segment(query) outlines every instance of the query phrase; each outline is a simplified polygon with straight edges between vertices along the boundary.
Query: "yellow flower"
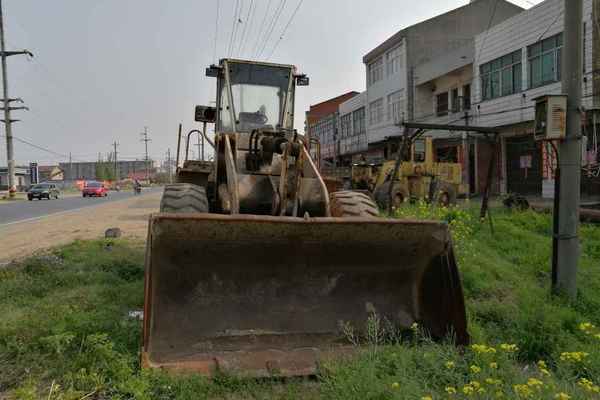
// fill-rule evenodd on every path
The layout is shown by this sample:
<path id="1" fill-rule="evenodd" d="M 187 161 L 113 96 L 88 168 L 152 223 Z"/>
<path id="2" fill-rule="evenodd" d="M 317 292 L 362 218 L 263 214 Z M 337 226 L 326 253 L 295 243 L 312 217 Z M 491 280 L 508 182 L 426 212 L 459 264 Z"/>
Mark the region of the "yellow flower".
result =
<path id="1" fill-rule="evenodd" d="M 504 343 L 500 345 L 500 347 L 501 349 L 509 353 L 518 351 L 518 347 L 514 344 L 508 344 Z"/>
<path id="2" fill-rule="evenodd" d="M 563 392 L 562 392 L 555 394 L 554 398 L 560 400 L 570 400 L 571 398 L 572 397 Z"/>
<path id="3" fill-rule="evenodd" d="M 422 399 L 420 400 L 432 400 L 432 397 L 430 396 L 424 396 L 420 398 Z"/>
<path id="4" fill-rule="evenodd" d="M 496 369 L 498 368 L 498 364 L 495 362 L 491 362 L 489 365 L 490 368 L 492 369 Z"/>
<path id="5" fill-rule="evenodd" d="M 497 391 L 495 395 L 496 395 L 496 398 L 502 398 L 504 395 L 502 391 Z"/>
<path id="6" fill-rule="evenodd" d="M 538 390 L 539 390 L 544 386 L 543 382 L 535 378 L 529 378 L 527 382 L 527 385 Z"/>
<path id="7" fill-rule="evenodd" d="M 475 365 L 471 365 L 470 367 L 470 371 L 474 374 L 477 374 L 481 372 L 481 368 Z"/>
<path id="8" fill-rule="evenodd" d="M 455 363 L 451 361 L 449 361 L 445 363 L 446 368 L 449 369 L 453 369 L 455 367 Z"/>
<path id="9" fill-rule="evenodd" d="M 488 378 L 486 378 L 485 382 L 490 385 L 498 385 L 502 384 L 502 381 L 498 379 Z"/>
<path id="10" fill-rule="evenodd" d="M 496 349 L 495 348 L 480 344 L 475 344 L 471 346 L 471 347 L 473 351 L 479 354 L 486 354 L 491 353 L 489 354 L 494 354 L 496 353 Z"/>
<path id="11" fill-rule="evenodd" d="M 560 360 L 564 361 L 575 362 L 582 362 L 585 358 L 589 356 L 589 353 L 583 352 L 563 352 L 562 354 L 561 352 Z"/>
<path id="12" fill-rule="evenodd" d="M 549 371 L 547 369 L 541 368 L 540 367 L 540 371 L 542 375 L 549 376 L 551 375 Z"/>
<path id="13" fill-rule="evenodd" d="M 518 384 L 519 385 L 514 385 L 513 388 L 518 397 L 524 398 L 528 398 L 531 397 L 533 393 L 531 389 L 530 389 L 528 385 Z"/>
<path id="14" fill-rule="evenodd" d="M 588 322 L 584 322 L 586 323 L 582 323 L 579 325 L 579 329 L 584 332 L 587 333 L 595 329 L 595 327 L 592 323 Z"/>
<path id="15" fill-rule="evenodd" d="M 584 389 L 589 392 L 600 393 L 600 387 L 596 385 L 591 381 L 585 378 L 581 378 L 578 383 L 578 385 Z"/>
<path id="16" fill-rule="evenodd" d="M 544 360 L 540 360 L 537 362 L 537 366 L 541 369 L 547 369 L 547 365 Z"/>
<path id="17" fill-rule="evenodd" d="M 470 396 L 474 393 L 474 389 L 473 387 L 469 385 L 465 385 L 462 389 L 463 393 L 468 396 Z"/>
<path id="18" fill-rule="evenodd" d="M 398 389 L 400 386 L 398 382 L 393 382 L 391 385 L 392 388 L 394 389 Z"/>
<path id="19" fill-rule="evenodd" d="M 472 381 L 468 384 L 471 386 L 475 389 L 476 389 L 480 388 L 481 384 L 477 381 Z"/>
<path id="20" fill-rule="evenodd" d="M 446 387 L 445 390 L 449 395 L 453 395 L 457 393 L 457 391 L 455 387 Z"/>

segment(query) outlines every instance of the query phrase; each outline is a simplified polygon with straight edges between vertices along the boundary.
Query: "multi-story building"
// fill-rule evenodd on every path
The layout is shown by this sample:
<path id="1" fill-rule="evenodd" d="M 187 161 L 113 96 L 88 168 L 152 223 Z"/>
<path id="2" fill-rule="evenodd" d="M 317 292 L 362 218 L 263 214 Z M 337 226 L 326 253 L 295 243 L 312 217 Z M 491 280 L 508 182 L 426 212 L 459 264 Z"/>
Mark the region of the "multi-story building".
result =
<path id="1" fill-rule="evenodd" d="M 338 108 L 340 104 L 358 95 L 358 92 L 352 91 L 347 93 L 311 106 L 306 113 L 305 132 L 308 138 L 314 138 L 320 141 L 321 157 L 320 162 L 326 162 L 333 163 L 339 155 L 339 144 L 337 131 L 339 126 L 338 121 L 339 112 Z"/>
<path id="2" fill-rule="evenodd" d="M 415 116 L 415 81 L 420 78 L 415 73 L 415 68 L 454 51 L 473 45 L 475 35 L 523 11 L 523 9 L 505 0 L 475 0 L 464 6 L 404 29 L 398 32 L 364 56 L 363 61 L 366 66 L 366 78 L 367 130 L 370 147 L 386 147 L 386 138 L 400 134 L 399 122 L 403 120 L 413 120 Z"/>
<path id="3" fill-rule="evenodd" d="M 549 144 L 535 142 L 533 138 L 534 98 L 548 94 L 560 94 L 563 90 L 561 80 L 564 16 L 564 0 L 547 0 L 534 7 L 500 23 L 475 37 L 475 51 L 473 95 L 473 124 L 501 128 L 501 153 L 499 171 L 500 188 L 502 192 L 515 192 L 527 195 L 553 197 L 556 160 Z M 597 72 L 600 65 L 600 37 L 598 13 L 600 5 L 599 0 L 584 0 L 582 47 L 584 51 L 583 92 L 583 107 L 589 109 L 599 104 L 600 82 Z M 600 188 L 596 181 L 583 176 L 582 189 L 592 194 L 600 193 Z M 593 147 L 597 140 L 590 136 L 588 151 L 583 157 L 598 161 L 598 149 Z M 590 135 L 597 129 L 590 129 L 586 132 Z"/>
<path id="4" fill-rule="evenodd" d="M 339 105 L 339 125 L 338 129 L 339 135 L 339 156 L 342 164 L 347 165 L 357 161 L 362 157 L 368 156 L 368 142 L 366 128 L 367 123 L 366 102 L 366 91 L 344 102 Z"/>

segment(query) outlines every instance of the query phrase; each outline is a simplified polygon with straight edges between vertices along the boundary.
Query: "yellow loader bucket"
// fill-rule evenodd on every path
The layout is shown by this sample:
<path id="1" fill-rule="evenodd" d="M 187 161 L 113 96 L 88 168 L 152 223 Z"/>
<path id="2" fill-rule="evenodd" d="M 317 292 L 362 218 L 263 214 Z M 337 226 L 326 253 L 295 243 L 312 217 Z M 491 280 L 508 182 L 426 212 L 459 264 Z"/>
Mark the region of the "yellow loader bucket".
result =
<path id="1" fill-rule="evenodd" d="M 445 223 L 375 219 L 302 218 L 201 214 L 156 214 L 150 220 L 146 270 L 142 364 L 146 366 L 211 375 L 218 371 L 251 377 L 313 375 L 320 360 L 350 351 L 351 347 L 340 326 L 350 324 L 356 331 L 364 330 L 368 318 L 373 312 L 400 328 L 408 328 L 416 321 L 436 339 L 452 335 L 458 344 L 468 344 L 463 294 L 448 229 Z"/>

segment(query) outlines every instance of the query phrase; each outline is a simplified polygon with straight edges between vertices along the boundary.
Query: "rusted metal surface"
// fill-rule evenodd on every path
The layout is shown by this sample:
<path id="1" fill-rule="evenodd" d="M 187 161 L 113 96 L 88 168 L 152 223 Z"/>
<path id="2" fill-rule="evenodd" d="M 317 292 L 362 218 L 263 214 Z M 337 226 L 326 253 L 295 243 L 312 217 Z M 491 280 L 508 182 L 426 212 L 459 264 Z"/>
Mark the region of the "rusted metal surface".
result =
<path id="1" fill-rule="evenodd" d="M 436 339 L 453 333 L 458 344 L 468 343 L 463 295 L 448 229 L 445 223 L 375 219 L 300 218 L 241 215 L 228 216 L 208 214 L 198 215 L 157 214 L 151 218 L 146 269 L 144 344 L 143 365 L 174 370 L 188 370 L 210 375 L 218 369 L 249 376 L 288 376 L 313 374 L 321 358 L 348 352 L 348 344 L 340 329 L 341 322 L 348 323 L 358 331 L 364 330 L 369 313 L 375 312 L 400 328 L 407 328 L 416 321 Z"/>

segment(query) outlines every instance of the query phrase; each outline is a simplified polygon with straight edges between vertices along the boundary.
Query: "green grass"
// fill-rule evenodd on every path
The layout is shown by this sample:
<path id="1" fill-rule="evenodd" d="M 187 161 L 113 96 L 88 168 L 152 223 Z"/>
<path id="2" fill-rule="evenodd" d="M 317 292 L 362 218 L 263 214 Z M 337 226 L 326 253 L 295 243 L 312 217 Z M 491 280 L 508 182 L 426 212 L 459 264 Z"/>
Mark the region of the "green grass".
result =
<path id="1" fill-rule="evenodd" d="M 141 309 L 143 302 L 143 245 L 125 241 L 92 241 L 75 243 L 0 271 L 0 397 L 31 399 L 94 399 L 117 398 L 161 399 L 242 398 L 271 399 L 367 399 L 476 398 L 525 398 L 531 391 L 531 398 L 553 399 L 560 392 L 568 393 L 573 399 L 600 398 L 593 390 L 600 382 L 600 340 L 593 335 L 600 333 L 598 328 L 582 330 L 580 324 L 588 322 L 600 327 L 600 227 L 582 225 L 582 257 L 578 276 L 579 290 L 577 301 L 572 302 L 550 294 L 550 216 L 531 212 L 517 213 L 495 210 L 493 236 L 487 223 L 480 224 L 472 211 L 433 209 L 421 205 L 401 210 L 396 217 L 438 218 L 449 222 L 455 239 L 466 298 L 470 332 L 474 342 L 492 347 L 457 349 L 452 345 L 432 342 L 417 329 L 414 336 L 400 343 L 393 341 L 365 346 L 363 351 L 352 359 L 323 365 L 317 378 L 308 380 L 245 380 L 221 375 L 212 381 L 199 377 L 173 377 L 154 371 L 141 371 L 139 365 L 141 322 L 128 316 L 128 311 Z M 501 349 L 503 343 L 517 345 L 517 351 Z M 445 390 L 454 387 L 459 392 L 451 396 Z M 570 356 L 560 355 L 565 352 L 575 352 Z M 370 325 L 379 325 L 374 317 Z M 542 359 L 548 367 L 537 364 Z"/>

